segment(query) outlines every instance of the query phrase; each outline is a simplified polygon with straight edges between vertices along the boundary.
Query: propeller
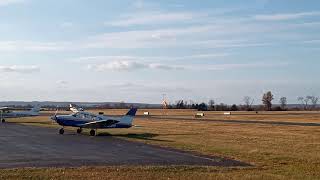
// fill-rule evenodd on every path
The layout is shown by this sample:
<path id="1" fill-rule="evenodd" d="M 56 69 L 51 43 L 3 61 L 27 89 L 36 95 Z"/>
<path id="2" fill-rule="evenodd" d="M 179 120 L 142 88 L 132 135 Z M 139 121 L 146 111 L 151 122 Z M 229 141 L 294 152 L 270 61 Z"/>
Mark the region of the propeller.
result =
<path id="1" fill-rule="evenodd" d="M 57 109 L 54 116 L 55 118 L 57 116 L 59 109 L 58 111 L 58 107 Z"/>
<path id="2" fill-rule="evenodd" d="M 58 110 L 59 112 L 58 106 L 57 109 L 54 115 L 54 116 L 51 117 L 52 121 L 52 124 L 56 122 L 57 118 Z"/>

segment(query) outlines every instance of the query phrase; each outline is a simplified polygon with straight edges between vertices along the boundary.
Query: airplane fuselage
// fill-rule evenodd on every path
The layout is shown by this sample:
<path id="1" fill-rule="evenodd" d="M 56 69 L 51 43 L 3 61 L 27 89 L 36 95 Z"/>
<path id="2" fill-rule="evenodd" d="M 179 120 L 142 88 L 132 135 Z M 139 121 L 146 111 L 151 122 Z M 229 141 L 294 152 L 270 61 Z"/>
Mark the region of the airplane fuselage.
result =
<path id="1" fill-rule="evenodd" d="M 106 120 L 106 117 L 101 117 L 103 116 L 93 118 L 91 119 L 83 119 L 75 117 L 72 115 L 61 115 L 63 116 L 59 116 L 55 117 L 55 121 L 61 126 L 81 127 L 85 124 L 101 120 Z M 124 123 L 118 122 L 120 123 L 110 124 L 103 124 L 99 125 L 99 129 L 116 128 L 130 128 L 133 126 L 130 124 Z M 111 120 L 114 121 L 114 118 Z"/>
<path id="2" fill-rule="evenodd" d="M 88 112 L 81 111 L 70 115 L 57 115 L 57 113 L 53 116 L 50 118 L 57 123 L 62 127 L 59 131 L 60 134 L 64 134 L 64 127 L 66 126 L 77 127 L 77 133 L 81 133 L 83 128 L 91 129 L 90 133 L 91 137 L 96 135 L 96 130 L 99 129 L 120 128 L 130 128 L 133 126 L 132 123 L 136 114 L 137 110 L 136 108 L 131 108 L 127 114 L 119 118 L 117 117 L 112 117 L 103 115 L 99 115 Z"/>

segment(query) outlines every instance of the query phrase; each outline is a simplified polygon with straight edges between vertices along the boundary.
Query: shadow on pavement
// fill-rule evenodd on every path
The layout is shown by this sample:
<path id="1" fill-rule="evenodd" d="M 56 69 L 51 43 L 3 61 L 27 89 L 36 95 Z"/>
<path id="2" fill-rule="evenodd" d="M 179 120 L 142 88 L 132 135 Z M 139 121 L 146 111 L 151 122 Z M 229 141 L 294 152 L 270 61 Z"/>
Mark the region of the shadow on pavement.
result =
<path id="1" fill-rule="evenodd" d="M 147 133 L 135 134 L 137 133 L 121 134 L 112 134 L 105 132 L 101 133 L 100 133 L 96 136 L 104 136 L 119 137 L 123 137 L 133 139 L 147 140 L 152 141 L 170 142 L 174 142 L 172 141 L 167 140 L 153 139 L 159 136 L 159 134 Z"/>

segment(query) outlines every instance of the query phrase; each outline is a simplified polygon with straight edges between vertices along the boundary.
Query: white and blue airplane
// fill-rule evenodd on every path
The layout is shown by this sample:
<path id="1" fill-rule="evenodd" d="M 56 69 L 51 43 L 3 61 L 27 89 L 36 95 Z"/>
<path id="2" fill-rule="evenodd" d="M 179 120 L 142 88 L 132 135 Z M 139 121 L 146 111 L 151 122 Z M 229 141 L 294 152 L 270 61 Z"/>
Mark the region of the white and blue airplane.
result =
<path id="1" fill-rule="evenodd" d="M 59 134 L 64 134 L 64 127 L 68 126 L 73 127 L 77 127 L 77 133 L 79 134 L 81 133 L 83 128 L 86 128 L 91 129 L 90 134 L 91 136 L 95 136 L 96 134 L 97 129 L 119 128 L 130 128 L 134 125 L 132 123 L 136 114 L 137 110 L 137 108 L 131 108 L 127 114 L 122 117 L 113 117 L 102 115 L 98 115 L 91 113 L 83 111 L 81 111 L 68 115 L 57 115 L 57 113 L 53 116 L 50 118 L 53 120 L 63 127 L 59 130 Z"/>
<path id="2" fill-rule="evenodd" d="M 2 123 L 5 123 L 6 120 L 4 119 L 9 118 L 13 118 L 28 117 L 39 116 L 39 113 L 41 108 L 39 107 L 35 107 L 28 111 L 13 111 L 12 112 L 13 108 L 5 107 L 1 107 L 0 110 L 0 118 Z"/>

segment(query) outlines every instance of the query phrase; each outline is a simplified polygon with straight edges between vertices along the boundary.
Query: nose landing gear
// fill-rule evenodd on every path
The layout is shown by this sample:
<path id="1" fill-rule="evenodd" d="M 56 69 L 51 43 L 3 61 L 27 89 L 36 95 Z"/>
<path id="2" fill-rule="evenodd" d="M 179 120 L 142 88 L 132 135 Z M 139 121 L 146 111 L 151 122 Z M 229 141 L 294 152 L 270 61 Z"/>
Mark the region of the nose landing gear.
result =
<path id="1" fill-rule="evenodd" d="M 64 128 L 62 128 L 59 130 L 59 134 L 63 135 L 64 133 Z"/>

